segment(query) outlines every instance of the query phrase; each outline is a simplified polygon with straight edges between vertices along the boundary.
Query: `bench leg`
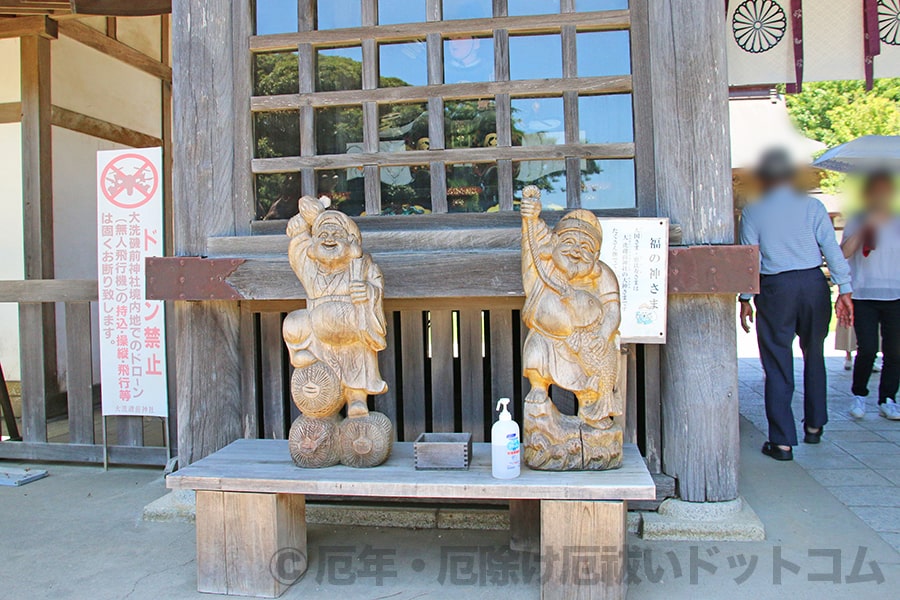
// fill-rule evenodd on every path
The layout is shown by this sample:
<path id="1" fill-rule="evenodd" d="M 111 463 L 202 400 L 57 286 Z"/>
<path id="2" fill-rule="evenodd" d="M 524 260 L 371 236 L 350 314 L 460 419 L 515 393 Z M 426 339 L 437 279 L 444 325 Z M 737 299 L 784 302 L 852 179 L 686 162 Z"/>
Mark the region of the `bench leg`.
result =
<path id="1" fill-rule="evenodd" d="M 539 553 L 541 544 L 541 500 L 510 500 L 509 505 L 510 537 L 510 549 L 519 552 Z"/>
<path id="2" fill-rule="evenodd" d="M 624 501 L 554 501 L 541 501 L 542 600 L 624 600 L 626 593 L 625 569 L 626 505 Z"/>
<path id="3" fill-rule="evenodd" d="M 301 495 L 199 491 L 196 495 L 196 511 L 198 586 L 199 592 L 275 598 L 281 595 L 306 569 L 307 550 L 306 540 L 305 497 Z"/>

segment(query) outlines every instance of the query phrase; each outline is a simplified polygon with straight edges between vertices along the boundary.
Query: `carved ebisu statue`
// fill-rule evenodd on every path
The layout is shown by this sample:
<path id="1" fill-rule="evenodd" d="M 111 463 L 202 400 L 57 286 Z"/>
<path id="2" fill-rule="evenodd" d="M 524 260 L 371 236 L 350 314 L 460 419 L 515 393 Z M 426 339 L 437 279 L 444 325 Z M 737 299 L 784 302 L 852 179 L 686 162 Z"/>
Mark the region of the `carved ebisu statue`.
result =
<path id="1" fill-rule="evenodd" d="M 326 467 L 340 463 L 355 467 L 369 467 L 381 464 L 390 455 L 394 427 L 385 415 L 367 410 L 367 396 L 386 393 L 388 387 L 379 374 L 376 354 L 386 347 L 386 326 L 383 308 L 383 280 L 381 271 L 369 255 L 362 250 L 360 230 L 346 214 L 328 208 L 330 201 L 326 198 L 303 197 L 299 201 L 299 213 L 288 222 L 289 260 L 293 270 L 307 293 L 307 308 L 290 312 L 283 324 L 283 334 L 294 370 L 291 383 L 292 398 L 302 414 L 294 422 L 290 430 L 289 445 L 293 461 L 300 467 Z M 345 405 L 347 418 L 342 419 L 340 412 Z"/>
<path id="2" fill-rule="evenodd" d="M 612 269 L 600 259 L 602 229 L 596 217 L 587 210 L 574 210 L 565 215 L 551 231 L 541 218 L 540 191 L 533 185 L 522 190 L 521 215 L 523 220 L 522 271 L 526 299 L 522 317 L 529 331 L 523 350 L 523 370 L 532 387 L 524 403 L 523 444 L 524 462 L 534 470 L 604 470 L 621 466 L 623 431 L 613 418 L 622 415 L 622 400 L 618 391 L 620 302 L 618 281 Z M 563 415 L 550 399 L 549 390 L 551 384 L 573 392 L 578 402 L 577 416 Z"/>

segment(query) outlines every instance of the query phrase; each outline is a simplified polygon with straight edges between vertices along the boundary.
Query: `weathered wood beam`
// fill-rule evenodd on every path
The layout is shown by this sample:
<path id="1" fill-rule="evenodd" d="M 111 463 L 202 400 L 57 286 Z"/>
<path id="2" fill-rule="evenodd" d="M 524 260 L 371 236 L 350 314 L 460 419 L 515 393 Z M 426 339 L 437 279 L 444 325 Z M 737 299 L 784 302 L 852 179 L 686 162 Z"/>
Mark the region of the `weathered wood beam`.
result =
<path id="1" fill-rule="evenodd" d="M 152 16 L 172 13 L 172 0 L 142 0 L 138 2 L 131 0 L 70 0 L 72 12 L 77 14 L 130 17 Z"/>
<path id="2" fill-rule="evenodd" d="M 48 39 L 56 39 L 58 34 L 57 22 L 44 15 L 35 15 L 31 16 L 24 16 L 12 18 L 0 18 L 0 39 L 9 38 L 14 38 L 26 36 L 39 36 Z"/>
<path id="3" fill-rule="evenodd" d="M 644 15 L 649 36 L 655 171 L 659 213 L 682 225 L 685 244 L 729 244 L 733 242 L 733 210 L 731 189 L 725 11 L 720 0 L 699 0 L 688 3 L 677 0 L 651 0 Z M 703 295 L 669 297 L 667 342 L 660 350 L 660 383 L 664 472 L 677 478 L 680 498 L 694 502 L 733 500 L 738 496 L 739 426 L 734 295 L 731 290 L 709 290 Z"/>
<path id="4" fill-rule="evenodd" d="M 94 444 L 55 443 L 41 442 L 17 442 L 8 441 L 0 443 L 0 459 L 17 460 L 104 463 L 103 446 Z M 162 467 L 167 464 L 166 448 L 150 446 L 138 447 L 114 445 L 108 448 L 109 464 L 141 465 Z"/>
<path id="5" fill-rule="evenodd" d="M 145 148 L 162 146 L 163 142 L 160 138 L 153 136 L 97 118 L 86 115 L 61 107 L 53 105 L 51 109 L 51 121 L 53 125 L 94 137 L 114 142 L 135 148 Z"/>
<path id="6" fill-rule="evenodd" d="M 25 279 L 54 279 L 53 191 L 51 104 L 51 64 L 50 39 L 38 35 L 25 35 L 20 41 L 21 87 L 22 192 L 23 214 Z M 23 438 L 29 442 L 45 442 L 47 433 L 46 423 L 48 397 L 58 389 L 56 347 L 56 328 L 55 307 L 51 304 L 19 306 L 20 351 L 21 355 Z"/>
<path id="7" fill-rule="evenodd" d="M 563 25 L 576 25 L 580 30 L 589 31 L 618 30 L 628 29 L 631 24 L 629 11 L 618 10 L 554 15 L 551 20 L 545 15 L 522 16 L 427 22 L 312 31 L 250 37 L 250 50 L 254 52 L 265 52 L 295 50 L 299 44 L 308 43 L 318 46 L 326 46 L 346 44 L 358 44 L 360 39 L 377 39 L 381 41 L 396 41 L 423 38 L 429 34 L 437 33 L 444 36 L 461 35 L 491 35 L 495 29 L 514 30 L 518 33 L 541 33 L 558 32 Z"/>
<path id="8" fill-rule="evenodd" d="M 164 81 L 172 82 L 172 69 L 167 65 L 151 57 L 76 20 L 59 20 L 58 24 L 59 32 L 64 35 L 120 61 Z"/>
<path id="9" fill-rule="evenodd" d="M 46 280 L 14 280 L 0 281 L 0 302 L 21 303 L 88 302 L 98 300 L 98 280 L 76 280 L 48 279 Z"/>
<path id="10" fill-rule="evenodd" d="M 515 96 L 549 96 L 560 95 L 567 91 L 589 93 L 594 95 L 628 93 L 632 92 L 632 77 L 627 75 L 589 77 L 574 79 L 549 79 L 481 82 L 450 84 L 433 84 L 426 86 L 412 86 L 381 88 L 370 90 L 348 90 L 328 92 L 289 94 L 270 96 L 256 96 L 252 98 L 250 107 L 253 112 L 284 110 L 295 110 L 309 106 L 318 107 L 356 104 L 366 101 L 386 103 L 397 102 L 427 101 L 434 98 L 475 99 L 504 94 Z"/>
<path id="11" fill-rule="evenodd" d="M 21 102 L 7 102 L 5 103 L 0 103 L 0 124 L 9 123 L 17 123 L 21 121 L 22 115 Z"/>
<path id="12" fill-rule="evenodd" d="M 304 168 L 335 169 L 352 167 L 360 165 L 397 166 L 444 161 L 449 162 L 491 162 L 497 160 L 561 160 L 572 157 L 578 159 L 629 159 L 634 157 L 634 145 L 630 143 L 580 145 L 576 144 L 447 149 L 441 150 L 419 150 L 391 153 L 358 153 L 334 155 L 253 159 L 251 163 L 252 173 L 274 173 L 297 172 Z"/>

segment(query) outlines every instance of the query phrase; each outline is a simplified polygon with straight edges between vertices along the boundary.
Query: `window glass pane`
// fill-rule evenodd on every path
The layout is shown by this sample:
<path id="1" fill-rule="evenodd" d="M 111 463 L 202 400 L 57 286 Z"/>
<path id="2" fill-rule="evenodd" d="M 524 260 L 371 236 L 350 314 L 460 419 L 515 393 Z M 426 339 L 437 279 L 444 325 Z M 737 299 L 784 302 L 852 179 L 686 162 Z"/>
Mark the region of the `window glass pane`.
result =
<path id="1" fill-rule="evenodd" d="M 445 148 L 461 148 L 492 147 L 497 145 L 495 103 L 493 98 L 487 99 L 457 101 L 449 100 L 445 101 Z"/>
<path id="2" fill-rule="evenodd" d="M 581 204 L 583 208 L 592 209 L 634 208 L 636 205 L 634 160 L 590 160 L 582 161 L 581 172 Z"/>
<path id="3" fill-rule="evenodd" d="M 384 152 L 399 152 L 430 149 L 427 103 L 405 103 L 401 104 L 379 104 L 379 151 Z"/>
<path id="4" fill-rule="evenodd" d="M 541 202 L 544 210 L 564 210 L 567 205 L 565 166 L 565 160 L 526 160 L 526 161 L 513 161 L 514 191 L 514 204 L 517 208 L 521 200 L 521 190 L 528 185 L 536 185 L 541 191 Z"/>
<path id="5" fill-rule="evenodd" d="M 317 10 L 316 14 L 317 24 L 317 29 L 321 30 L 357 27 L 361 26 L 361 0 L 317 0 Z"/>
<path id="6" fill-rule="evenodd" d="M 498 205 L 497 166 L 495 162 L 486 163 L 470 163 L 446 164 L 447 200 L 449 212 L 486 212 Z"/>
<path id="7" fill-rule="evenodd" d="M 483 38 L 461 37 L 444 40 L 444 83 L 482 82 L 493 81 L 494 77 L 493 46 L 493 38 Z"/>
<path id="8" fill-rule="evenodd" d="M 282 112 L 267 112 L 254 114 L 255 158 L 266 158 L 292 156 L 300 156 L 299 111 L 284 111 Z"/>
<path id="9" fill-rule="evenodd" d="M 380 168 L 380 175 L 382 214 L 389 215 L 407 215 L 426 214 L 431 212 L 431 202 L 430 171 L 428 165 L 414 165 L 410 166 L 388 166 Z"/>
<path id="10" fill-rule="evenodd" d="M 562 58 L 561 39 L 559 35 L 531 35 L 529 36 L 510 36 L 509 40 L 510 60 L 510 80 L 558 78 L 562 77 Z"/>
<path id="11" fill-rule="evenodd" d="M 483 18 L 488 18 L 492 17 L 492 0 L 443 0 L 443 20 L 449 20 Z"/>
<path id="12" fill-rule="evenodd" d="M 315 112 L 316 141 L 317 155 L 353 153 L 363 152 L 363 125 L 362 108 L 358 106 L 319 107 Z"/>
<path id="13" fill-rule="evenodd" d="M 316 190 L 317 196 L 326 196 L 332 199 L 332 208 L 353 216 L 359 216 L 364 212 L 365 208 L 363 167 L 344 169 L 322 170 L 316 170 Z"/>
<path id="14" fill-rule="evenodd" d="M 625 31 L 607 31 L 603 32 L 590 32 L 577 34 L 577 73 L 579 77 L 622 75 L 630 73 L 630 52 L 629 33 Z"/>
<path id="15" fill-rule="evenodd" d="M 511 100 L 512 130 L 512 141 L 513 145 L 529 146 L 561 144 L 565 143 L 563 108 L 563 98 L 516 98 Z"/>
<path id="16" fill-rule="evenodd" d="M 301 187 L 300 173 L 287 173 L 283 174 L 262 174 L 256 175 L 257 218 L 263 220 L 273 220 L 288 219 L 297 214 Z"/>
<path id="17" fill-rule="evenodd" d="M 298 69 L 299 65 L 297 52 L 255 54 L 254 59 L 254 95 L 273 95 L 298 93 L 299 87 Z"/>
<path id="18" fill-rule="evenodd" d="M 380 79 L 379 87 L 418 86 L 424 86 L 428 84 L 427 73 L 427 59 L 426 44 L 424 40 L 405 43 L 385 44 L 379 45 Z"/>
<path id="19" fill-rule="evenodd" d="M 560 9 L 560 4 L 559 0 L 508 0 L 508 12 L 509 16 L 549 14 L 559 13 Z"/>
<path id="20" fill-rule="evenodd" d="M 600 143 L 632 142 L 634 138 L 633 133 L 632 102 L 631 95 L 626 94 L 600 96 L 584 96 L 578 98 L 580 137 L 581 142 L 593 144 Z"/>
<path id="21" fill-rule="evenodd" d="M 358 47 L 350 47 L 318 50 L 316 91 L 331 91 L 357 89 L 362 89 L 362 49 Z"/>
<path id="22" fill-rule="evenodd" d="M 260 35 L 295 32 L 298 30 L 298 0 L 255 0 L 255 34 Z"/>
<path id="23" fill-rule="evenodd" d="M 426 0 L 378 0 L 378 20 L 380 25 L 417 22 L 422 22 L 426 21 Z"/>
<path id="24" fill-rule="evenodd" d="M 580 12 L 609 10 L 619 10 L 628 8 L 628 0 L 576 0 L 576 10 Z"/>

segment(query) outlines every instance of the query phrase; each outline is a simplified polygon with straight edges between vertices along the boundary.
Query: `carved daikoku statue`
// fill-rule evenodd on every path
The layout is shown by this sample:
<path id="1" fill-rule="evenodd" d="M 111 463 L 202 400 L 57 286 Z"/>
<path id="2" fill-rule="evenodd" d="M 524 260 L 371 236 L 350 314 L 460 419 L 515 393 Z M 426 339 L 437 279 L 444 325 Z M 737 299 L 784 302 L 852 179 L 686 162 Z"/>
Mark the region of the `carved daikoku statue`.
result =
<path id="1" fill-rule="evenodd" d="M 288 222 L 287 233 L 290 238 L 289 261 L 307 294 L 307 308 L 291 312 L 283 323 L 283 335 L 295 370 L 291 382 L 292 399 L 303 414 L 294 421 L 290 431 L 289 444 L 293 461 L 300 467 L 325 467 L 340 463 L 356 467 L 369 467 L 381 464 L 390 455 L 394 427 L 385 415 L 367 410 L 367 396 L 386 393 L 388 387 L 379 374 L 377 353 L 386 347 L 386 327 L 383 306 L 383 279 L 380 269 L 362 249 L 360 232 L 356 224 L 344 213 L 326 209 L 331 202 L 326 198 L 303 197 L 299 201 L 299 213 Z M 342 419 L 339 413 L 346 404 L 347 419 Z"/>
<path id="2" fill-rule="evenodd" d="M 622 398 L 618 391 L 620 302 L 618 280 L 610 267 L 599 259 L 603 231 L 596 217 L 587 210 L 575 210 L 565 215 L 551 231 L 541 218 L 540 191 L 534 185 L 524 188 L 520 211 L 523 221 L 522 272 L 526 299 L 522 317 L 529 331 L 523 350 L 523 370 L 532 387 L 524 403 L 523 459 L 530 468 L 544 470 L 600 470 L 620 467 L 622 456 L 623 431 L 613 418 L 622 415 Z M 578 405 L 577 417 L 562 414 L 549 398 L 551 384 L 575 393 Z"/>

